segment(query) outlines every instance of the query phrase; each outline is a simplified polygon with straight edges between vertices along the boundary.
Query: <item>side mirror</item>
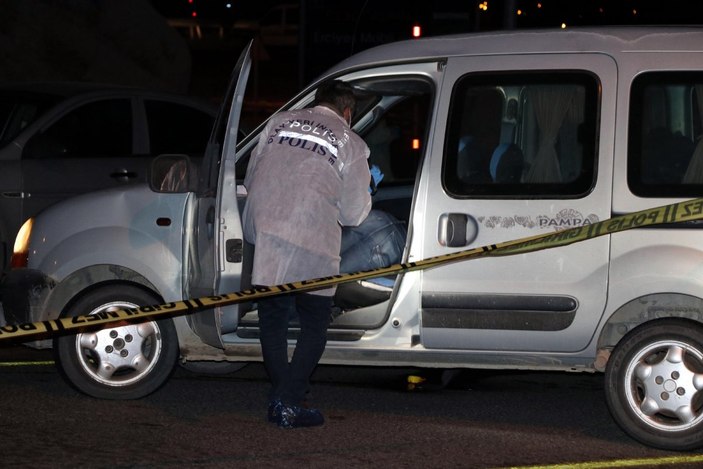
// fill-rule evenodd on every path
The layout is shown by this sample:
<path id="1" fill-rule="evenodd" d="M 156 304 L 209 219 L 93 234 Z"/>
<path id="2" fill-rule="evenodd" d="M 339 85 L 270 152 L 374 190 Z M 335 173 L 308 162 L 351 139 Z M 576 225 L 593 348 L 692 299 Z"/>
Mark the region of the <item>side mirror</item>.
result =
<path id="1" fill-rule="evenodd" d="M 179 193 L 196 191 L 198 179 L 197 174 L 197 170 L 187 155 L 179 154 L 164 154 L 156 157 L 151 163 L 148 181 L 152 191 L 164 193 Z"/>

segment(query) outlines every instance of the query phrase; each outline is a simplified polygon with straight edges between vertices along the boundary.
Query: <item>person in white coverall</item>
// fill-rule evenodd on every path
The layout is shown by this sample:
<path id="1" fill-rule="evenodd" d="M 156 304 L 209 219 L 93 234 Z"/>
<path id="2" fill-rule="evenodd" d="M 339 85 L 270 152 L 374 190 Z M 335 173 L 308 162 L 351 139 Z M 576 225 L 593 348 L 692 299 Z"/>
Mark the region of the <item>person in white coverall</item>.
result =
<path id="1" fill-rule="evenodd" d="M 268 122 L 251 157 L 244 182 L 248 195 L 243 214 L 245 239 L 255 245 L 252 278 L 253 285 L 276 285 L 339 274 L 342 225 L 356 226 L 364 220 L 371 208 L 369 189 L 370 175 L 368 164 L 369 149 L 363 140 L 351 130 L 350 125 L 356 102 L 352 87 L 342 81 L 332 81 L 321 86 L 315 94 L 315 107 L 279 113 Z M 333 288 L 309 293 L 292 293 L 259 300 L 258 307 L 260 338 L 264 363 L 272 383 L 268 409 L 268 420 L 284 428 L 306 427 L 324 424 L 324 419 L 319 410 L 306 407 L 305 400 L 310 376 L 317 365 L 325 348 L 331 315 Z M 289 364 L 287 337 L 289 317 L 297 315 L 300 320 L 300 332 L 293 355 Z"/>

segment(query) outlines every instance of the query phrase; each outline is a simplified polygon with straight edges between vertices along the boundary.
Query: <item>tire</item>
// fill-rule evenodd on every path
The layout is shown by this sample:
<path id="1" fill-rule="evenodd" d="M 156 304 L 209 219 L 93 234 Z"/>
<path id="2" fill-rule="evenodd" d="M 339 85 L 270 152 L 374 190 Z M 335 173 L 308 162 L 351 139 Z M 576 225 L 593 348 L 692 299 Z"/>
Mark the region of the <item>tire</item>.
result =
<path id="1" fill-rule="evenodd" d="M 639 327 L 627 334 L 615 348 L 607 364 L 605 375 L 606 400 L 613 418 L 628 435 L 647 445 L 667 450 L 686 451 L 703 446 L 703 330 L 700 324 L 691 321 L 676 319 L 662 319 Z"/>
<path id="2" fill-rule="evenodd" d="M 171 319 L 163 319 L 56 337 L 53 346 L 57 364 L 65 379 L 78 390 L 90 396 L 102 399 L 138 399 L 151 393 L 163 385 L 173 371 L 179 354 L 177 334 Z M 89 292 L 75 302 L 66 316 L 87 315 L 110 309 L 158 304 L 160 299 L 147 291 L 131 285 L 109 285 Z"/>

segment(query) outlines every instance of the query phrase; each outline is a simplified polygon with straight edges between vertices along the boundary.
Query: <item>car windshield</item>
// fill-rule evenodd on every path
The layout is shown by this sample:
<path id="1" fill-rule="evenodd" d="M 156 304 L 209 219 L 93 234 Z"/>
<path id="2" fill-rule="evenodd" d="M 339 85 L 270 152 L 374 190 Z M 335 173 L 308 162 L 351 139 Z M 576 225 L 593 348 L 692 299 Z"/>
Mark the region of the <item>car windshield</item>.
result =
<path id="1" fill-rule="evenodd" d="M 0 93 L 0 145 L 4 145 L 13 139 L 25 128 L 37 119 L 45 112 L 57 102 L 59 98 L 46 95 L 11 92 Z"/>

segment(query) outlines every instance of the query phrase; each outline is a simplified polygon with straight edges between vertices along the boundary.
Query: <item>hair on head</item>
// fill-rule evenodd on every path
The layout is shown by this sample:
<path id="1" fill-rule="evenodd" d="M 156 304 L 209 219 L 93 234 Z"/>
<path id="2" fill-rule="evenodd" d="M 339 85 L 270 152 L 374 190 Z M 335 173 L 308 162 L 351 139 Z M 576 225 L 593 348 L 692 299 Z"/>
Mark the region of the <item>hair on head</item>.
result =
<path id="1" fill-rule="evenodd" d="M 355 109 L 356 99 L 353 87 L 349 84 L 340 80 L 332 80 L 321 85 L 317 90 L 315 96 L 315 100 L 317 104 L 326 104 L 331 105 L 341 114 L 348 107 L 353 114 Z"/>

